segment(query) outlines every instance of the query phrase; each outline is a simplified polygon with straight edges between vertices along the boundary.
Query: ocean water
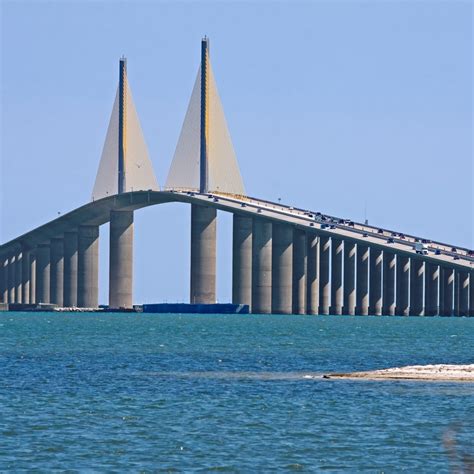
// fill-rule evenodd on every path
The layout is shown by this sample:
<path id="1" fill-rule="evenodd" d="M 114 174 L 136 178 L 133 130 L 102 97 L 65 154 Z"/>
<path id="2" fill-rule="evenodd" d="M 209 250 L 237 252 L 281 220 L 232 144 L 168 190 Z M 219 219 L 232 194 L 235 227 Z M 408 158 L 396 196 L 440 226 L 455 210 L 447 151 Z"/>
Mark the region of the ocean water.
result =
<path id="1" fill-rule="evenodd" d="M 164 472 L 181 471 L 265 472 L 269 471 L 344 472 L 458 472 L 469 465 L 469 456 L 474 457 L 474 383 L 327 380 L 319 377 L 323 373 L 373 369 L 411 364 L 474 363 L 474 318 L 328 317 L 296 316 L 97 314 L 0 313 L 0 471 L 38 470 Z"/>

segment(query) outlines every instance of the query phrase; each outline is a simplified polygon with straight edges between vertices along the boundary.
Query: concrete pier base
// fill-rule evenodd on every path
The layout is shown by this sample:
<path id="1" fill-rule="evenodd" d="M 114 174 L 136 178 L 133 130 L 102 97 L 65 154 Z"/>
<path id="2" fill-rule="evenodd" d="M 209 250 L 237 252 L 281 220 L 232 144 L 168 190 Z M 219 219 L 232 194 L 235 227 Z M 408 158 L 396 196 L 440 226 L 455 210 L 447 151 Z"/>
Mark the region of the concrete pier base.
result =
<path id="1" fill-rule="evenodd" d="M 395 285 L 396 279 L 396 257 L 394 253 L 384 251 L 383 256 L 383 314 L 391 316 L 395 315 L 396 309 L 396 289 Z"/>
<path id="2" fill-rule="evenodd" d="M 320 285 L 319 298 L 320 296 L 319 314 L 325 315 L 329 315 L 331 294 L 330 289 L 330 238 L 326 236 L 320 236 L 320 274 L 319 272 Z"/>
<path id="3" fill-rule="evenodd" d="M 440 314 L 439 307 L 439 301 L 440 269 L 439 265 L 428 263 L 426 266 L 426 301 L 425 314 L 429 316 L 437 316 Z"/>
<path id="4" fill-rule="evenodd" d="M 216 303 L 216 220 L 217 212 L 215 208 L 192 204 L 191 207 L 191 264 L 190 287 L 190 302 L 194 304 L 212 304 Z"/>
<path id="5" fill-rule="evenodd" d="M 50 244 L 39 244 L 36 249 L 36 303 L 43 303 L 47 304 L 50 303 Z"/>
<path id="6" fill-rule="evenodd" d="M 78 257 L 78 232 L 66 232 L 64 235 L 64 281 L 63 288 L 64 292 L 63 299 L 63 303 L 65 307 L 77 307 L 77 293 Z"/>
<path id="7" fill-rule="evenodd" d="M 410 258 L 406 256 L 401 255 L 397 255 L 397 305 L 396 314 L 402 316 L 408 316 L 410 313 Z"/>
<path id="8" fill-rule="evenodd" d="M 355 278 L 356 272 L 356 244 L 346 240 L 344 243 L 344 304 L 343 313 L 347 315 L 354 315 L 356 308 L 356 282 Z"/>
<path id="9" fill-rule="evenodd" d="M 342 315 L 343 299 L 343 242 L 341 239 L 332 237 L 331 250 L 332 255 L 331 262 L 331 301 L 330 314 L 337 315 Z"/>
<path id="10" fill-rule="evenodd" d="M 356 314 L 361 315 L 369 315 L 369 293 L 368 289 L 369 267 L 369 249 L 367 245 L 357 244 L 357 262 L 356 277 L 357 281 L 356 298 Z"/>
<path id="11" fill-rule="evenodd" d="M 77 298 L 78 302 L 78 307 L 89 308 L 98 308 L 98 260 L 99 238 L 99 227 L 91 225 L 79 226 L 78 235 L 78 278 L 77 282 L 78 290 Z"/>
<path id="12" fill-rule="evenodd" d="M 252 254 L 252 307 L 251 312 L 258 314 L 267 314 L 271 313 L 272 305 L 272 223 L 259 218 L 253 218 L 253 225 Z"/>
<path id="13" fill-rule="evenodd" d="M 233 252 L 232 256 L 233 260 L 232 267 L 232 300 L 233 304 L 247 304 L 251 309 L 252 293 L 252 227 L 253 225 L 252 218 L 237 214 L 233 214 Z"/>
<path id="14" fill-rule="evenodd" d="M 50 255 L 50 302 L 61 307 L 63 306 L 64 287 L 64 242 L 62 238 L 51 238 Z"/>
<path id="15" fill-rule="evenodd" d="M 307 240 L 307 314 L 317 315 L 319 311 L 319 238 L 316 234 L 309 234 Z"/>
<path id="16" fill-rule="evenodd" d="M 133 308 L 133 226 L 134 216 L 133 211 L 111 211 L 110 220 L 109 282 L 109 307 L 117 309 L 122 308 Z"/>
<path id="17" fill-rule="evenodd" d="M 283 224 L 273 224 L 273 232 L 272 239 L 273 243 L 272 250 L 272 312 L 275 314 L 291 314 L 293 309 L 292 300 L 293 262 L 293 230 L 292 226 Z"/>
<path id="18" fill-rule="evenodd" d="M 307 310 L 307 240 L 306 231 L 299 229 L 294 229 L 293 236 L 293 293 L 292 297 L 293 303 L 292 314 L 306 314 Z"/>
<path id="19" fill-rule="evenodd" d="M 383 254 L 381 250 L 372 247 L 370 250 L 370 267 L 369 286 L 370 314 L 378 316 L 382 315 L 382 270 Z"/>

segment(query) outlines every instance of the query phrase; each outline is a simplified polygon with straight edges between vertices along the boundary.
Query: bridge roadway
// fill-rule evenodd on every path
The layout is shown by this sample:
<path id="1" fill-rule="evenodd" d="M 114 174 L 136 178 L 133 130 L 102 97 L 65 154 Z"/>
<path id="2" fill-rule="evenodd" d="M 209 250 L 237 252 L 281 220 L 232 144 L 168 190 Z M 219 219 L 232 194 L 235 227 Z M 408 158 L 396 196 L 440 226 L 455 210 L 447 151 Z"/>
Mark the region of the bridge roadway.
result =
<path id="1" fill-rule="evenodd" d="M 396 313 L 395 299 L 413 299 L 415 294 L 419 293 L 424 301 L 416 304 L 421 308 L 419 314 L 424 313 L 429 294 L 438 301 L 429 303 L 438 307 L 444 305 L 448 312 L 455 312 L 455 306 L 464 306 L 461 313 L 471 313 L 474 300 L 472 287 L 474 260 L 471 250 L 459 248 L 454 250 L 450 245 L 428 241 L 429 254 L 425 255 L 416 254 L 414 243 L 423 239 L 401 234 L 360 223 L 352 222 L 314 212 L 254 198 L 219 194 L 203 194 L 193 191 L 144 191 L 130 192 L 112 196 L 92 202 L 63 215 L 0 246 L 0 259 L 3 271 L 0 282 L 3 289 L 0 294 L 4 301 L 17 302 L 32 302 L 36 298 L 31 295 L 34 275 L 28 283 L 17 275 L 28 272 L 26 261 L 21 262 L 22 256 L 31 253 L 41 253 L 41 246 L 49 245 L 52 257 L 54 240 L 63 239 L 65 234 L 76 232 L 79 227 L 97 228 L 97 239 L 99 226 L 111 221 L 111 213 L 129 212 L 133 223 L 133 211 L 144 207 L 172 202 L 181 202 L 191 204 L 193 209 L 209 208 L 214 210 L 222 210 L 244 218 L 257 218 L 258 222 L 272 223 L 277 231 L 279 224 L 293 229 L 296 238 L 296 232 L 301 231 L 310 239 L 316 237 L 334 242 L 331 247 L 332 257 L 329 261 L 329 245 L 327 249 L 327 263 L 325 253 L 319 248 L 318 263 L 321 267 L 316 270 L 316 276 L 318 291 L 316 297 L 325 300 L 323 306 L 319 300 L 316 312 L 328 312 L 330 307 L 334 307 L 334 299 L 337 303 L 336 313 L 342 311 L 342 298 L 351 305 L 350 313 L 354 312 L 379 314 L 383 305 L 382 293 L 392 294 L 388 311 L 391 315 Z M 371 291 L 376 297 L 379 292 L 381 297 L 375 300 L 373 311 L 368 308 L 369 288 L 366 295 L 359 297 L 364 300 L 363 308 L 355 309 L 355 283 L 351 284 L 351 275 L 344 277 L 349 289 L 353 286 L 351 295 L 345 294 L 342 283 L 342 259 L 344 258 L 344 267 L 353 272 L 362 290 L 368 277 L 355 275 L 349 255 L 342 254 L 342 243 L 339 250 L 336 248 L 339 242 L 344 242 L 349 251 L 356 243 L 362 250 L 368 247 L 378 263 L 373 263 L 371 258 L 371 274 L 381 276 L 382 255 L 392 256 L 396 255 L 402 266 L 405 261 L 412 259 L 416 264 L 407 267 L 411 276 L 407 283 L 402 279 L 391 291 L 386 282 L 373 282 L 372 275 L 367 286 L 374 286 Z M 293 301 L 293 312 L 308 312 L 310 307 L 315 305 L 310 296 L 302 296 L 302 286 L 296 289 L 297 283 L 289 284 L 287 271 L 282 281 L 276 256 L 272 260 L 275 275 L 270 285 L 275 287 L 275 279 L 280 278 L 279 284 L 286 297 L 292 292 L 291 300 L 298 300 L 300 307 L 296 309 Z M 427 282 L 428 276 L 437 280 L 437 290 L 429 290 L 424 282 L 419 289 L 415 288 L 417 279 L 413 274 L 418 261 L 422 263 L 417 275 Z M 55 286 L 56 292 L 66 291 L 55 281 L 43 281 L 41 292 L 45 298 L 37 297 L 35 302 L 52 300 L 46 296 L 47 290 L 44 286 Z M 398 280 L 395 270 L 395 263 L 391 264 L 390 272 L 384 259 L 385 272 L 390 279 Z M 193 267 L 203 265 L 203 261 L 191 264 L 191 286 L 193 286 Z M 307 266 L 309 246 L 301 255 Z M 407 291 L 408 295 L 400 295 L 400 289 L 408 284 Z M 441 302 L 441 298 L 446 299 L 445 294 L 452 300 L 452 309 L 451 303 Z M 249 290 L 253 295 L 257 290 L 251 287 L 247 292 L 247 299 L 251 299 L 249 295 Z M 205 254 L 213 266 L 212 248 L 211 253 Z M 273 246 L 278 244 L 278 231 L 274 236 Z M 408 300 L 402 314 L 410 312 Z M 364 268 L 364 260 L 360 260 L 357 267 Z M 443 313 L 443 309 L 431 309 L 437 314 Z M 426 265 L 433 269 L 429 275 L 425 270 Z M 306 266 L 304 272 L 305 285 L 308 278 Z M 29 271 L 38 274 L 38 270 L 31 266 Z M 209 294 L 211 299 L 216 297 L 211 288 Z M 288 310 L 288 303 L 282 304 L 282 308 Z M 330 273 L 324 267 L 332 265 Z M 340 269 L 333 267 L 341 261 Z M 288 256 L 281 256 L 288 264 Z M 295 240 L 295 258 L 298 247 Z M 255 273 L 255 264 L 249 264 Z M 441 277 L 441 268 L 447 276 Z M 197 247 L 199 256 L 203 248 Z M 59 272 L 55 279 L 63 278 Z M 61 304 L 64 299 L 58 297 L 57 299 Z M 234 232 L 237 224 L 234 216 Z M 269 312 L 267 300 L 267 306 L 263 312 Z M 234 266 L 243 264 L 235 261 Z M 331 277 L 331 282 L 323 282 Z M 246 285 L 241 281 L 239 286 Z M 272 292 L 277 294 L 276 287 Z M 244 304 L 250 301 L 239 301 Z M 53 271 L 49 274 L 53 279 Z M 463 281 L 455 283 L 459 278 Z M 131 279 L 131 273 L 126 277 Z M 211 281 L 211 287 L 216 284 Z M 329 286 L 335 287 L 330 291 Z M 268 301 L 268 290 L 266 296 Z"/>

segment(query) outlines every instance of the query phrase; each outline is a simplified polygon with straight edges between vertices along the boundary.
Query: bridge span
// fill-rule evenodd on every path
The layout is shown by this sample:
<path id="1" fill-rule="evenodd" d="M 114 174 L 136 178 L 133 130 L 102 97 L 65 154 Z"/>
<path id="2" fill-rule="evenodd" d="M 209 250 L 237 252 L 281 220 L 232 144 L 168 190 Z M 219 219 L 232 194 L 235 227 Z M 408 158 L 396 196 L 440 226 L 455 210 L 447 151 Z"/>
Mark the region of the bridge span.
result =
<path id="1" fill-rule="evenodd" d="M 436 253 L 438 245 L 429 245 L 427 254 L 417 254 L 412 240 L 397 239 L 379 232 L 377 228 L 358 229 L 345 224 L 329 224 L 314 212 L 290 209 L 280 204 L 238 196 L 190 191 L 137 191 L 111 196 L 87 204 L 0 246 L 3 301 L 14 303 L 54 303 L 60 306 L 98 307 L 98 243 L 100 226 L 110 222 L 110 248 L 109 303 L 116 308 L 132 306 L 133 274 L 133 212 L 144 207 L 173 202 L 190 204 L 193 211 L 191 254 L 191 286 L 190 301 L 197 303 L 214 303 L 216 298 L 216 210 L 233 213 L 233 303 L 250 305 L 253 312 L 266 313 L 327 314 L 472 315 L 474 270 L 472 257 L 461 251 Z"/>
<path id="2" fill-rule="evenodd" d="M 306 210 L 246 196 L 210 65 L 208 38 L 204 38 L 201 50 L 201 64 L 165 189 L 159 190 L 144 142 L 127 79 L 125 59 L 120 59 L 120 81 L 93 193 L 92 201 L 0 246 L 0 302 L 15 304 L 51 303 L 63 307 L 98 308 L 98 247 L 100 226 L 108 223 L 110 227 L 109 264 L 109 306 L 116 309 L 133 307 L 133 230 L 134 212 L 145 207 L 173 202 L 191 205 L 190 303 L 216 303 L 216 222 L 218 210 L 233 213 L 232 303 L 249 305 L 253 313 L 305 314 L 474 316 L 474 256 L 473 251 L 323 214 L 319 211 Z"/>

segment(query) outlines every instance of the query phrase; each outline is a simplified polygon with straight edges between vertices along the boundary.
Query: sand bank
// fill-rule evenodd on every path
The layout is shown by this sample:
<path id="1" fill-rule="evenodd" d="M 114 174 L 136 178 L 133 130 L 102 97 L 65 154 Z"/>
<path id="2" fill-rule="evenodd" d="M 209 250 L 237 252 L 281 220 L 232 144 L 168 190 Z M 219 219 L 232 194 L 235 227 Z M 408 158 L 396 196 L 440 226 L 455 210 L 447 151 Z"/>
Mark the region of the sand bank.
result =
<path id="1" fill-rule="evenodd" d="M 421 380 L 444 381 L 455 381 L 474 382 L 474 364 L 464 365 L 451 365 L 440 364 L 436 365 L 426 365 L 398 367 L 386 369 L 361 372 L 328 374 L 323 377 L 327 378 L 336 379 L 360 379 L 377 380 L 381 379 L 386 380 Z"/>

